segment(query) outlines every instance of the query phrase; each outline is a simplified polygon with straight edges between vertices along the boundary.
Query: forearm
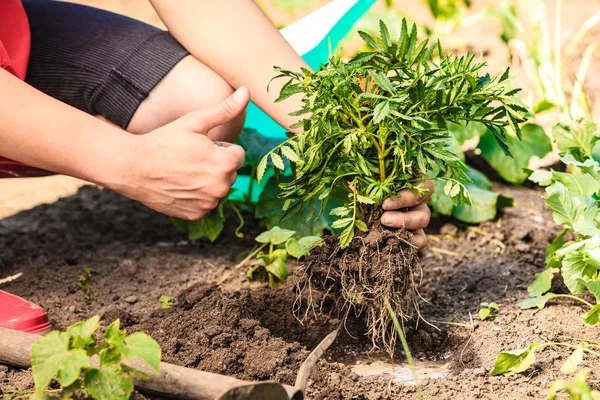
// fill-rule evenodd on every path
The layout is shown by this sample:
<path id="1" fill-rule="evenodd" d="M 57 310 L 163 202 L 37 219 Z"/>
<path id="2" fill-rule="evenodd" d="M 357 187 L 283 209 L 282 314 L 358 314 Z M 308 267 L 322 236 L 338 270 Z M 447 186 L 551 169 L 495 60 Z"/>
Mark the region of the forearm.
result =
<path id="1" fill-rule="evenodd" d="M 290 117 L 288 113 L 302 109 L 301 96 L 294 96 L 281 103 L 274 104 L 284 80 L 277 80 L 273 82 L 268 93 L 266 89 L 274 74 L 273 66 L 299 71 L 301 67 L 309 68 L 255 3 L 251 0 L 229 0 L 225 1 L 209 0 L 192 1 L 150 0 L 160 17 L 177 40 L 194 56 L 218 73 L 234 88 L 245 86 L 250 90 L 252 101 L 280 124 L 287 127 L 297 121 L 297 117 Z"/>
<path id="2" fill-rule="evenodd" d="M 129 155 L 125 153 L 132 143 L 132 137 L 121 130 L 56 100 L 36 90 L 0 68 L 0 144 L 0 155 L 32 166 L 67 175 L 103 185 L 108 186 L 117 181 L 122 172 L 120 168 Z"/>

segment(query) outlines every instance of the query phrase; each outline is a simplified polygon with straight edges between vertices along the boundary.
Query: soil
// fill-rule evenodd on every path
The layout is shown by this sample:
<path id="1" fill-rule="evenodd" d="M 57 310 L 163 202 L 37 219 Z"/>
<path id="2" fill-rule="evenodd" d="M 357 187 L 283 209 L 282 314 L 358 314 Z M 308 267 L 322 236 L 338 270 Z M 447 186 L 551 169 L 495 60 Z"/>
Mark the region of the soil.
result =
<path id="1" fill-rule="evenodd" d="M 86 185 L 75 195 L 0 220 L 0 244 L 3 276 L 21 272 L 25 275 L 1 288 L 34 301 L 46 309 L 55 328 L 60 329 L 97 313 L 105 326 L 118 316 L 129 331 L 146 331 L 162 344 L 164 361 L 248 379 L 272 379 L 292 385 L 301 363 L 315 346 L 340 323 L 327 301 L 322 311 L 301 324 L 292 313 L 296 294 L 292 283 L 275 290 L 245 281 L 242 273 L 235 275 L 220 288 L 214 283 L 251 250 L 256 231 L 246 231 L 244 240 L 236 238 L 232 227 L 215 243 L 190 243 L 172 227 L 168 219 L 110 191 Z M 540 190 L 497 185 L 496 189 L 515 198 L 516 207 L 505 210 L 500 220 L 483 224 L 475 230 L 435 218 L 430 229 L 430 248 L 422 254 L 421 315 L 434 326 L 414 320 L 405 322 L 410 347 L 417 360 L 449 361 L 452 373 L 448 378 L 422 380 L 423 396 L 428 399 L 500 399 L 543 398 L 552 380 L 564 377 L 558 370 L 569 352 L 548 348 L 539 352 L 537 365 L 526 373 L 508 378 L 488 376 L 499 351 L 526 347 L 531 341 L 559 341 L 569 337 L 594 339 L 600 337 L 600 328 L 583 325 L 579 316 L 585 311 L 576 304 L 558 300 L 542 311 L 521 311 L 514 304 L 527 297 L 526 287 L 544 264 L 544 248 L 559 231 L 543 204 Z M 415 387 L 390 382 L 389 377 L 359 377 L 349 369 L 355 360 L 389 360 L 386 355 L 374 351 L 363 327 L 351 318 L 341 336 L 312 371 L 307 395 L 313 399 L 373 399 L 416 398 Z M 25 390 L 33 388 L 29 371 L 0 368 L 0 384 L 3 390 Z M 454 322 L 470 325 L 469 313 L 476 315 L 481 301 L 497 301 L 501 311 L 495 319 L 474 322 L 475 329 L 439 323 Z M 592 369 L 591 382 L 600 381 L 600 360 L 588 358 L 583 365 Z M 91 269 L 87 293 L 78 288 L 77 282 L 85 267 Z M 158 299 L 162 295 L 173 296 L 175 307 L 163 310 Z M 564 290 L 559 281 L 555 290 Z M 404 359 L 398 350 L 396 360 Z"/>
<path id="2" fill-rule="evenodd" d="M 103 327 L 118 317 L 129 331 L 145 331 L 161 343 L 165 362 L 251 379 L 272 379 L 292 385 L 300 365 L 314 347 L 340 323 L 331 302 L 324 301 L 319 313 L 310 313 L 302 324 L 293 314 L 297 292 L 291 282 L 276 290 L 248 282 L 242 273 L 235 274 L 221 287 L 215 283 L 251 251 L 260 228 L 248 221 L 244 239 L 235 238 L 235 222 L 229 223 L 223 235 L 213 244 L 203 241 L 191 243 L 171 225 L 169 219 L 114 193 L 91 186 L 80 187 L 76 193 L 60 199 L 42 184 L 61 180 L 53 177 L 36 180 L 0 182 L 0 229 L 0 278 L 22 272 L 23 276 L 0 288 L 44 306 L 56 330 L 93 315 L 101 315 Z M 543 311 L 519 310 L 517 302 L 527 297 L 527 287 L 535 274 L 544 268 L 544 249 L 559 231 L 541 200 L 542 191 L 532 187 L 514 187 L 496 184 L 494 189 L 515 198 L 515 207 L 504 210 L 497 221 L 485 223 L 475 229 L 435 216 L 428 231 L 431 246 L 421 254 L 420 314 L 425 320 L 405 320 L 410 349 L 417 360 L 449 363 L 451 374 L 446 378 L 421 380 L 424 399 L 543 399 L 553 379 L 571 379 L 558 371 L 570 351 L 546 348 L 537 353 L 537 363 L 525 373 L 510 377 L 489 377 L 498 352 L 525 347 L 533 341 L 559 341 L 571 338 L 599 339 L 600 327 L 584 326 L 580 317 L 585 311 L 579 304 L 563 300 L 551 302 Z M 350 370 L 354 362 L 389 361 L 388 355 L 373 350 L 364 327 L 351 314 L 338 339 L 312 371 L 308 385 L 309 399 L 417 399 L 414 386 L 390 382 L 390 376 L 358 376 Z M 490 65 L 505 65 L 507 58 L 495 24 L 480 24 L 461 31 L 474 51 L 486 53 Z M 599 0 L 571 0 L 563 10 L 563 38 L 569 38 L 598 7 Z M 107 7 L 156 24 L 156 18 L 145 2 L 103 1 L 84 1 L 93 5 Z M 0 390 L 32 390 L 32 373 L 0 365 Z M 600 91 L 600 64 L 593 61 L 585 88 L 593 101 Z M 496 301 L 501 308 L 497 318 L 479 321 L 476 314 L 482 301 Z M 590 384 L 600 390 L 600 359 L 586 358 L 581 366 L 591 369 Z M 163 310 L 158 299 L 163 295 L 173 296 L 175 307 Z M 6 217 L 31 205 L 32 197 L 52 202 Z M 85 276 L 84 268 L 89 268 L 88 289 L 78 283 L 80 276 Z M 588 40 L 597 41 L 600 26 L 595 27 Z M 554 291 L 566 291 L 562 283 L 556 280 Z M 406 2 L 408 15 L 418 2 Z M 81 185 L 68 181 L 69 192 Z M 394 362 L 405 360 L 398 349 Z M 594 100 L 596 115 L 600 103 Z M 552 21 L 553 7 L 547 9 Z"/>

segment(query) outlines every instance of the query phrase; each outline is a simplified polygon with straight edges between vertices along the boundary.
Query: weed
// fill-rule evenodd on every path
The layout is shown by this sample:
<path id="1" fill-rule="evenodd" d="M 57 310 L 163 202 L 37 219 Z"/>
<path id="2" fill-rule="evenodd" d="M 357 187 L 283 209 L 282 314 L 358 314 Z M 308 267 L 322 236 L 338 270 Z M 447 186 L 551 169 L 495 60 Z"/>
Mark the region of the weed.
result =
<path id="1" fill-rule="evenodd" d="M 118 319 L 109 325 L 104 334 L 102 343 L 97 342 L 95 333 L 99 326 L 99 316 L 94 316 L 86 321 L 77 323 L 67 328 L 65 332 L 52 331 L 32 345 L 31 358 L 35 389 L 34 399 L 54 399 L 46 390 L 53 378 L 60 384 L 62 393 L 60 398 L 71 398 L 75 392 L 81 390 L 95 400 L 111 400 L 128 399 L 133 390 L 132 376 L 138 378 L 146 375 L 125 365 L 123 360 L 130 360 L 139 357 L 158 374 L 160 370 L 161 349 L 157 342 L 143 332 L 137 332 L 127 336 L 125 331 L 119 328 L 120 323 Z M 91 358 L 98 355 L 98 363 Z"/>
<path id="2" fill-rule="evenodd" d="M 163 309 L 168 309 L 172 308 L 174 304 L 172 299 L 170 296 L 164 295 L 160 297 L 159 300 Z"/>
<path id="3" fill-rule="evenodd" d="M 480 309 L 478 313 L 479 316 L 482 321 L 488 319 L 492 319 L 496 317 L 499 311 L 499 307 L 497 303 L 493 302 L 490 303 L 486 302 L 482 302 L 480 305 Z"/>

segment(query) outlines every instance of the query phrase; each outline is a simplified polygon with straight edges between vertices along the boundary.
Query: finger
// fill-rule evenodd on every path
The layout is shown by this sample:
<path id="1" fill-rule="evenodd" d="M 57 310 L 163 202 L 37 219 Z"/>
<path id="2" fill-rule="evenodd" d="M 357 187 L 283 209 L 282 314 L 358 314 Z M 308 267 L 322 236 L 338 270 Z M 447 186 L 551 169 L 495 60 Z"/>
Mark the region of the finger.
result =
<path id="1" fill-rule="evenodd" d="M 235 144 L 229 144 L 228 146 L 215 148 L 216 152 L 217 161 L 223 162 L 228 164 L 232 166 L 233 171 L 237 170 L 243 166 L 245 158 L 245 153 L 244 149 L 240 146 Z"/>
<path id="2" fill-rule="evenodd" d="M 426 203 L 423 203 L 405 212 L 395 211 L 388 211 L 384 212 L 381 218 L 381 223 L 386 226 L 393 228 L 413 230 L 425 228 L 429 224 L 431 213 Z"/>
<path id="3" fill-rule="evenodd" d="M 428 180 L 424 182 L 424 187 L 428 191 L 420 195 L 414 192 L 409 189 L 405 189 L 400 191 L 397 196 L 393 196 L 388 198 L 384 200 L 382 206 L 384 210 L 395 210 L 410 207 L 414 207 L 418 205 L 426 202 L 433 193 L 434 187 L 432 181 Z"/>
<path id="4" fill-rule="evenodd" d="M 223 124 L 232 120 L 241 114 L 245 109 L 248 104 L 250 96 L 248 89 L 244 87 L 241 87 L 220 104 L 205 110 L 195 111 L 184 116 L 180 119 L 186 128 L 196 133 L 206 134 L 213 128 Z"/>
<path id="5" fill-rule="evenodd" d="M 411 232 L 413 234 L 411 239 L 410 242 L 419 249 L 424 249 L 428 244 L 428 239 L 423 229 L 419 229 Z"/>

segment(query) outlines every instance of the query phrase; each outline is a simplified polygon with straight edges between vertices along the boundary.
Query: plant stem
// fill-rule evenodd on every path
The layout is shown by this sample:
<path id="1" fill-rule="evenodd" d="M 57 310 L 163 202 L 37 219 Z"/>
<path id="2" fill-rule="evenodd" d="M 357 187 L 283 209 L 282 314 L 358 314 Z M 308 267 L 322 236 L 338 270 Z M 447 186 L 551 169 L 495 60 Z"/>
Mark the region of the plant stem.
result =
<path id="1" fill-rule="evenodd" d="M 555 298 L 559 298 L 560 297 L 573 299 L 579 301 L 584 304 L 591 308 L 590 309 L 594 307 L 594 305 L 590 303 L 585 300 L 573 295 L 563 294 L 555 294 L 554 296 Z"/>
<path id="2" fill-rule="evenodd" d="M 246 264 L 250 259 L 258 254 L 267 244 L 265 243 L 261 245 L 257 248 L 253 249 L 243 260 L 236 265 L 233 269 L 217 282 L 217 285 L 221 285 L 223 283 L 237 270 Z"/>
<path id="3" fill-rule="evenodd" d="M 414 378 L 416 386 L 418 398 L 421 400 L 423 398 L 420 385 L 418 380 L 418 376 L 414 362 L 407 342 L 404 333 L 395 313 L 387 297 L 388 296 L 384 296 L 384 301 L 389 313 L 391 317 L 402 344 L 406 357 L 408 363 Z"/>

